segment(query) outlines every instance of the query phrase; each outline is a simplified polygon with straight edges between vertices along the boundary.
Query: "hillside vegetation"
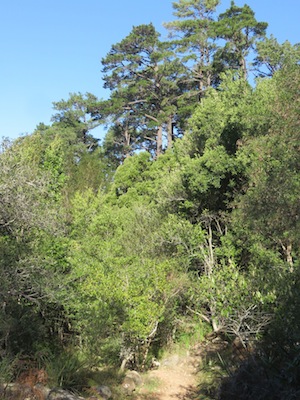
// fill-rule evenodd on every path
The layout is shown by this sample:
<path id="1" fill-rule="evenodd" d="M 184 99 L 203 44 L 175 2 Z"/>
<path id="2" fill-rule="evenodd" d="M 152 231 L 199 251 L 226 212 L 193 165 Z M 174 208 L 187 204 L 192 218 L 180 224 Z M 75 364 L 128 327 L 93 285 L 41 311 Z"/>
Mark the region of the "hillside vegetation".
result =
<path id="1" fill-rule="evenodd" d="M 33 133 L 13 141 L 3 140 L 0 155 L 0 382 L 15 380 L 25 365 L 45 369 L 52 385 L 80 390 L 88 384 L 94 368 L 130 368 L 143 371 L 172 343 L 200 331 L 199 338 L 212 332 L 228 342 L 238 339 L 245 355 L 226 368 L 211 399 L 294 399 L 300 397 L 299 371 L 300 353 L 300 267 L 299 262 L 300 218 L 300 121 L 300 47 L 286 42 L 280 45 L 274 37 L 266 37 L 267 23 L 257 21 L 251 7 L 232 4 L 224 14 L 216 14 L 217 0 L 180 0 L 173 4 L 175 20 L 166 24 L 171 38 L 164 43 L 152 24 L 136 26 L 102 59 L 104 85 L 111 92 L 108 100 L 97 99 L 93 94 L 71 93 L 69 99 L 54 103 L 55 114 L 51 126 L 39 124 Z M 101 124 L 108 128 L 102 143 L 93 136 L 93 129 Z"/>

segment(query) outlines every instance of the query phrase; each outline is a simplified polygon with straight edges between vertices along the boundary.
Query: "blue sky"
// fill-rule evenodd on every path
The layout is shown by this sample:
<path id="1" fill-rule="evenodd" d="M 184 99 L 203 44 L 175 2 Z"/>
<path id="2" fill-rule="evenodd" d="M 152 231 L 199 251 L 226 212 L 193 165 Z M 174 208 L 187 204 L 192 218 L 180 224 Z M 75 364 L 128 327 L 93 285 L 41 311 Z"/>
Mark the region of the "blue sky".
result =
<path id="1" fill-rule="evenodd" d="M 52 102 L 68 98 L 70 92 L 90 92 L 101 98 L 107 97 L 108 93 L 102 88 L 101 73 L 101 58 L 106 56 L 112 44 L 119 42 L 129 33 L 134 25 L 152 22 L 164 38 L 165 32 L 161 23 L 173 20 L 171 0 L 8 0 L 1 0 L 0 32 L 0 107 L 1 111 L 0 130 L 0 137 L 15 138 L 23 134 L 32 133 L 39 121 L 48 124 L 53 113 Z M 235 0 L 237 5 L 248 4 L 255 12 L 257 20 L 269 23 L 268 34 L 273 34 L 281 42 L 288 40 L 294 44 L 300 41 L 300 0 Z M 230 0 L 223 0 L 219 11 L 223 11 L 230 6 Z"/>

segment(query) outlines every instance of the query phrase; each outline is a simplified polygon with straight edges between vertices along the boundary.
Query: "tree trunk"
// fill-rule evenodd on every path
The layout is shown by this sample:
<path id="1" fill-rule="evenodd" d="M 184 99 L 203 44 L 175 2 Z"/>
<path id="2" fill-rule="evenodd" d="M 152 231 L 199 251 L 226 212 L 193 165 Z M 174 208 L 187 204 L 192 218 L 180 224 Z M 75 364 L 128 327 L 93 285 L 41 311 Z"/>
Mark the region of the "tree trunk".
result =
<path id="1" fill-rule="evenodd" d="M 286 261 L 290 266 L 290 272 L 293 272 L 294 270 L 293 260 L 292 253 L 292 245 L 293 244 L 289 243 L 286 245 L 285 246 L 282 242 L 281 245 L 285 256 L 286 257 Z"/>
<path id="2" fill-rule="evenodd" d="M 157 144 L 156 157 L 158 157 L 162 154 L 163 142 L 163 137 L 162 135 L 163 131 L 162 126 L 159 126 L 157 132 Z"/>
<path id="3" fill-rule="evenodd" d="M 128 147 L 130 146 L 131 136 L 129 132 L 127 125 L 126 128 L 124 132 L 124 136 L 126 145 Z"/>
<path id="4" fill-rule="evenodd" d="M 247 68 L 246 61 L 244 57 L 243 56 L 240 60 L 240 66 L 243 72 L 244 78 L 246 81 L 247 79 Z"/>
<path id="5" fill-rule="evenodd" d="M 168 149 L 172 148 L 173 144 L 173 121 L 172 121 L 173 119 L 171 115 L 168 120 L 167 133 L 167 147 Z"/>

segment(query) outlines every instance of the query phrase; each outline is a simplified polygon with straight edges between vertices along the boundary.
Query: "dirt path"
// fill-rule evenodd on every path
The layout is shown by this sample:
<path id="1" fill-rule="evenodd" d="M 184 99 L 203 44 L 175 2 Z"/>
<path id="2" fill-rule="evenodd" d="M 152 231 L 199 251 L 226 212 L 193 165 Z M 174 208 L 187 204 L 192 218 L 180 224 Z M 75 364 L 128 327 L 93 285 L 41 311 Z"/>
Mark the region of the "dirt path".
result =
<path id="1" fill-rule="evenodd" d="M 197 368 L 199 361 L 199 357 L 187 354 L 183 356 L 173 355 L 163 360 L 160 366 L 157 370 L 150 371 L 145 378 L 145 383 L 136 400 L 191 400 L 195 398 L 195 394 L 197 387 Z"/>

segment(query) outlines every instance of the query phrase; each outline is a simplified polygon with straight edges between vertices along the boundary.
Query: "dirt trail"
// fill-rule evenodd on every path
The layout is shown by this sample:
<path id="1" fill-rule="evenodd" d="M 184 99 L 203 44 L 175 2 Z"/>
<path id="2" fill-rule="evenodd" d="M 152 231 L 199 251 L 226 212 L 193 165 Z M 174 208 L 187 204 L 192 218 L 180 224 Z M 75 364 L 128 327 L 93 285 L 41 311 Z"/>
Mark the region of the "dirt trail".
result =
<path id="1" fill-rule="evenodd" d="M 145 378 L 145 384 L 138 395 L 137 400 L 191 400 L 195 398 L 195 394 L 197 387 L 197 375 L 199 360 L 199 356 L 193 355 L 193 356 L 188 353 L 185 356 L 173 355 L 163 360 L 160 366 L 157 370 L 150 371 Z M 151 388 L 151 382 L 154 387 Z"/>

